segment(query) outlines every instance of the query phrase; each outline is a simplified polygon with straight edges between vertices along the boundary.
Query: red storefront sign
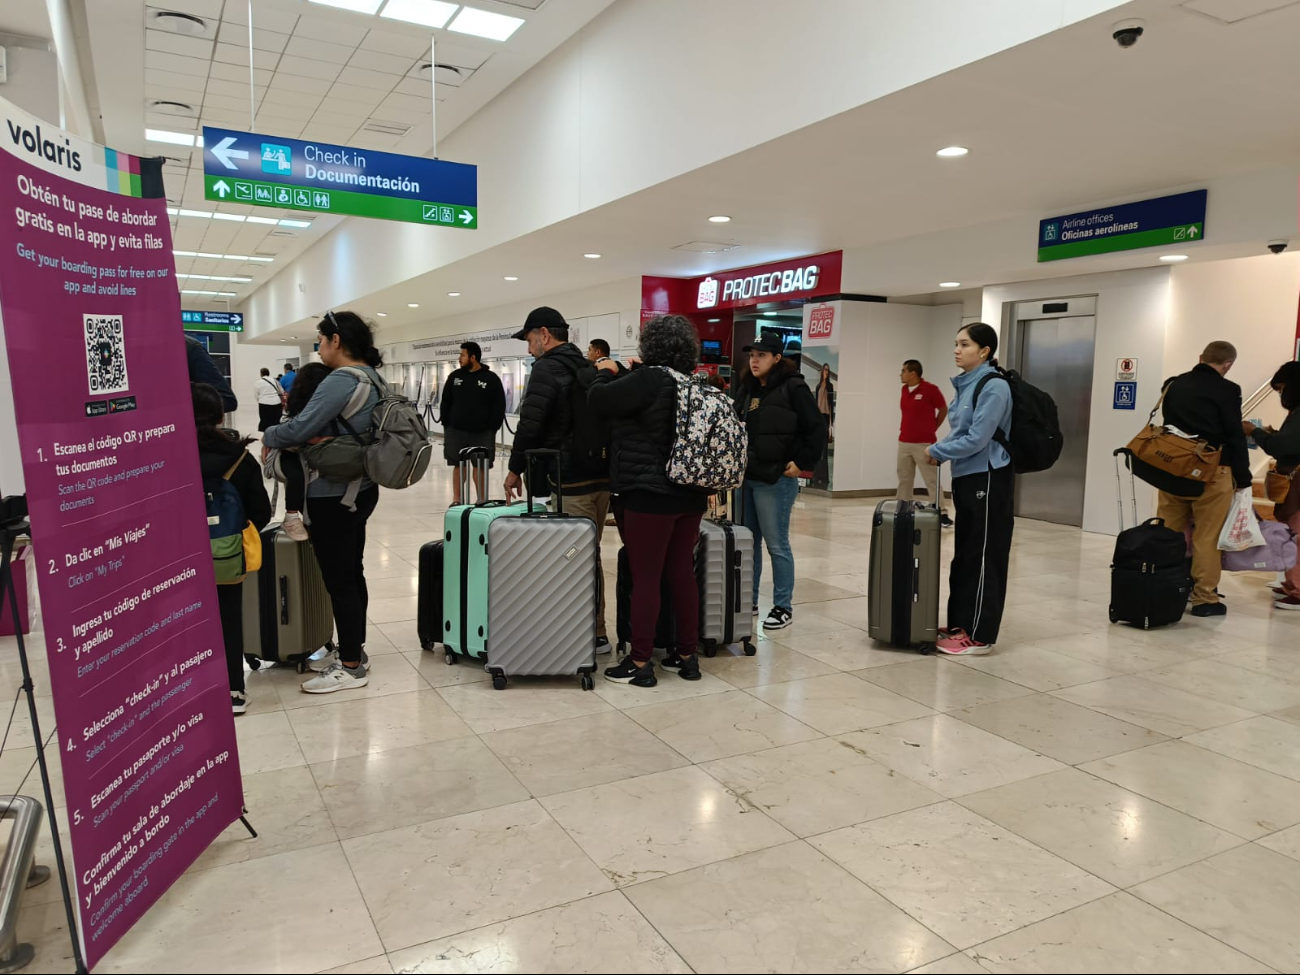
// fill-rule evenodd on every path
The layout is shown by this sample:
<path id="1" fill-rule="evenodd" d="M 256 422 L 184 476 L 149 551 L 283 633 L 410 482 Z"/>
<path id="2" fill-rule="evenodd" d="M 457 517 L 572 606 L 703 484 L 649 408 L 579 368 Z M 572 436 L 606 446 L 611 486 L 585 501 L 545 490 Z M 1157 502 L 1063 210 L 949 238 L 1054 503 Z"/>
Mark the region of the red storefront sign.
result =
<path id="1" fill-rule="evenodd" d="M 658 313 L 700 313 L 780 301 L 799 300 L 839 293 L 842 275 L 842 252 L 837 251 L 774 263 L 711 273 L 702 277 L 689 279 L 642 277 L 642 309 Z"/>
<path id="2" fill-rule="evenodd" d="M 827 343 L 834 338 L 835 312 L 834 304 L 820 304 L 810 309 L 806 338 L 807 342 Z"/>

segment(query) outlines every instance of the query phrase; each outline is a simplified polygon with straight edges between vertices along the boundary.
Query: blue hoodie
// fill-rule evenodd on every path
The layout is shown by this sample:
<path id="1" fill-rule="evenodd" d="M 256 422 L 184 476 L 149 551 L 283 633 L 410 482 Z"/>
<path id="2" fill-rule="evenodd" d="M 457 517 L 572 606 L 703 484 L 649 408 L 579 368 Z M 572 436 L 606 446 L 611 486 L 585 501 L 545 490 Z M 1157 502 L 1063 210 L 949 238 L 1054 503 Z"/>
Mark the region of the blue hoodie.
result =
<path id="1" fill-rule="evenodd" d="M 942 462 L 951 462 L 953 478 L 1005 468 L 1012 461 L 1006 449 L 993 441 L 994 434 L 1000 428 L 1008 438 L 1011 432 L 1012 400 L 1008 383 L 997 379 L 987 383 L 980 394 L 977 408 L 972 411 L 971 404 L 976 386 L 983 377 L 997 373 L 992 365 L 986 363 L 971 372 L 959 375 L 952 380 L 956 394 L 951 404 L 948 418 L 951 430 L 947 437 L 930 448 L 931 455 Z"/>

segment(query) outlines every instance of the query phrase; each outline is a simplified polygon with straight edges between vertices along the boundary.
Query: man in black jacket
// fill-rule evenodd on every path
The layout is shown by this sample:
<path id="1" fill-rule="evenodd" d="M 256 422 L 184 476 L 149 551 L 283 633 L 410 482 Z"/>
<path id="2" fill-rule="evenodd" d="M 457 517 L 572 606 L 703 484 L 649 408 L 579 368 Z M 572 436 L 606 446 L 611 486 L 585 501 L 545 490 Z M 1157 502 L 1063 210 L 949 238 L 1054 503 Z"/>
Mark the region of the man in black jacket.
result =
<path id="1" fill-rule="evenodd" d="M 482 347 L 474 342 L 464 342 L 460 347 L 459 368 L 449 375 L 441 403 L 441 414 L 444 431 L 444 458 L 449 467 L 457 467 L 462 450 L 471 447 L 479 447 L 488 451 L 488 467 L 494 466 L 496 435 L 503 423 L 506 409 L 504 389 L 500 378 L 481 362 Z M 477 465 L 473 474 L 476 493 L 480 504 L 484 499 L 484 486 Z M 460 479 L 453 478 L 454 506 L 462 503 Z"/>
<path id="2" fill-rule="evenodd" d="M 187 334 L 184 338 L 186 348 L 187 366 L 190 381 L 207 384 L 217 390 L 226 413 L 236 412 L 238 405 L 237 398 L 229 383 L 217 368 L 206 349 L 200 342 Z"/>
<path id="3" fill-rule="evenodd" d="M 586 412 L 586 392 L 595 380 L 596 370 L 579 349 L 568 340 L 568 324 L 554 308 L 540 307 L 529 313 L 522 329 L 512 337 L 528 342 L 528 351 L 535 359 L 520 410 L 505 486 L 508 500 L 522 493 L 522 476 L 526 468 L 526 451 L 541 448 L 558 449 L 561 453 L 561 485 L 552 485 L 563 498 L 565 511 L 594 521 L 600 542 L 610 507 L 608 453 L 607 442 L 599 443 L 594 416 Z M 603 572 L 597 629 L 597 652 L 608 653 L 610 646 L 606 631 Z M 534 485 L 534 493 L 541 494 L 548 489 Z"/>
<path id="4" fill-rule="evenodd" d="M 1251 489 L 1252 481 L 1248 450 L 1242 427 L 1242 394 L 1239 386 L 1225 378 L 1237 358 L 1237 349 L 1225 340 L 1209 343 L 1195 368 L 1166 382 L 1162 410 L 1165 425 L 1221 448 L 1221 466 L 1200 497 L 1190 498 L 1159 492 L 1158 514 L 1172 530 L 1183 531 L 1190 520 L 1193 524 L 1193 577 L 1192 614 L 1199 617 L 1226 616 L 1226 609 L 1216 591 L 1221 574 L 1221 555 L 1218 549 L 1219 536 L 1232 505 L 1235 489 Z"/>

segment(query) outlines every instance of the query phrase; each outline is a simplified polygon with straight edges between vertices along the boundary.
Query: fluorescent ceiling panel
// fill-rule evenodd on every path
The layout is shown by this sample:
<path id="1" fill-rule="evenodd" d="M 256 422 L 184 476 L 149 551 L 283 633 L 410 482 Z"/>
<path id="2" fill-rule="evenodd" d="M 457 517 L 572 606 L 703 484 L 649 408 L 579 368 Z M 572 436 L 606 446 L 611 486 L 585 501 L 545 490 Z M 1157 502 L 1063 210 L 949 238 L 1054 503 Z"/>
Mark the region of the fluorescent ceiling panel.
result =
<path id="1" fill-rule="evenodd" d="M 452 31 L 497 41 L 505 41 L 524 23 L 524 19 L 481 10 L 473 7 L 465 6 L 447 28 Z"/>
<path id="2" fill-rule="evenodd" d="M 443 28 L 459 5 L 441 0 L 389 0 L 380 17 L 417 24 L 433 28 Z"/>

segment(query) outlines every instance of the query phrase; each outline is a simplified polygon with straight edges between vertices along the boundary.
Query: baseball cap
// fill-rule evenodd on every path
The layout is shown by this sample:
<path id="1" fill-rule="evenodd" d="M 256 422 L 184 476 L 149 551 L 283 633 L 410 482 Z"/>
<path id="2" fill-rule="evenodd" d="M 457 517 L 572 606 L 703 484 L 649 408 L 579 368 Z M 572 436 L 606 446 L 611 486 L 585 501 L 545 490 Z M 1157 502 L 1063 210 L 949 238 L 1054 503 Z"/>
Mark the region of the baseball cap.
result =
<path id="1" fill-rule="evenodd" d="M 755 351 L 766 352 L 776 355 L 784 354 L 784 342 L 777 332 L 765 331 L 752 343 L 744 347 L 743 352 Z"/>
<path id="2" fill-rule="evenodd" d="M 562 315 L 556 310 L 547 306 L 540 306 L 529 313 L 521 330 L 511 336 L 517 340 L 526 340 L 528 333 L 533 330 L 545 327 L 552 331 L 559 329 L 567 330 L 568 326 Z"/>

